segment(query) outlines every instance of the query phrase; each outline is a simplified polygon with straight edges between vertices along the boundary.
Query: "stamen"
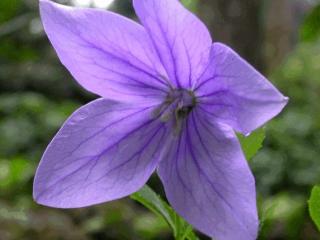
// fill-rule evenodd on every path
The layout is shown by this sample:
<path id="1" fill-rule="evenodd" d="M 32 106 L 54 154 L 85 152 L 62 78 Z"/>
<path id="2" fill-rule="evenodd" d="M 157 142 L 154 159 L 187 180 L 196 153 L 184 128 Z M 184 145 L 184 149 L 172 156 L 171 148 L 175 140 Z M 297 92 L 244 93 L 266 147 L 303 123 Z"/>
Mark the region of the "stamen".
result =
<path id="1" fill-rule="evenodd" d="M 168 94 L 164 102 L 153 112 L 153 116 L 163 122 L 167 122 L 171 120 L 174 127 L 174 135 L 178 134 L 181 130 L 183 120 L 187 118 L 190 113 L 196 105 L 196 98 L 193 92 L 183 89 L 172 89 Z"/>

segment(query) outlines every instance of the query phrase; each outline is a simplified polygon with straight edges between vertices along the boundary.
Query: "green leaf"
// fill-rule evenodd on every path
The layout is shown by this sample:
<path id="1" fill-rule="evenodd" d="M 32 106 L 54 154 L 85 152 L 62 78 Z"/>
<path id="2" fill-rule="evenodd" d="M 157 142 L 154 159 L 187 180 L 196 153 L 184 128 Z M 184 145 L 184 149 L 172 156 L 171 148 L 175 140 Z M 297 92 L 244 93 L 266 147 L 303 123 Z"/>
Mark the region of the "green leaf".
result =
<path id="1" fill-rule="evenodd" d="M 319 4 L 310 12 L 304 20 L 304 21 L 300 30 L 300 37 L 302 41 L 306 42 L 310 42 L 314 41 L 318 39 L 320 35 L 320 4 Z"/>
<path id="2" fill-rule="evenodd" d="M 31 179 L 34 172 L 34 166 L 26 159 L 20 157 L 16 157 L 9 160 L 10 159 L 0 159 L 0 189 L 9 189 L 20 185 L 18 184 L 23 183 Z"/>
<path id="3" fill-rule="evenodd" d="M 23 3 L 19 0 L 4 0 L 0 1 L 0 7 L 1 11 L 0 18 L 0 23 L 3 22 L 7 21 L 12 18 L 16 15 L 18 11 L 20 6 Z"/>
<path id="4" fill-rule="evenodd" d="M 198 0 L 181 0 L 181 2 L 185 7 L 194 12 L 198 11 L 197 10 L 198 2 Z"/>
<path id="5" fill-rule="evenodd" d="M 265 138 L 265 129 L 263 128 L 261 128 L 253 132 L 248 136 L 245 136 L 238 134 L 238 137 L 245 155 L 247 160 L 249 160 L 254 156 L 256 155 L 258 151 L 262 146 L 262 144 Z"/>
<path id="6" fill-rule="evenodd" d="M 146 184 L 141 190 L 131 195 L 131 198 L 137 201 L 146 207 L 157 215 L 165 220 L 172 230 L 176 240 L 185 240 L 183 239 L 192 240 L 199 240 L 193 231 L 192 227 L 179 216 L 178 216 L 176 212 L 149 187 Z"/>
<path id="7" fill-rule="evenodd" d="M 309 208 L 309 212 L 312 219 L 316 225 L 319 231 L 320 231 L 320 185 L 313 187 L 312 191 L 311 192 L 311 196 L 308 202 Z"/>

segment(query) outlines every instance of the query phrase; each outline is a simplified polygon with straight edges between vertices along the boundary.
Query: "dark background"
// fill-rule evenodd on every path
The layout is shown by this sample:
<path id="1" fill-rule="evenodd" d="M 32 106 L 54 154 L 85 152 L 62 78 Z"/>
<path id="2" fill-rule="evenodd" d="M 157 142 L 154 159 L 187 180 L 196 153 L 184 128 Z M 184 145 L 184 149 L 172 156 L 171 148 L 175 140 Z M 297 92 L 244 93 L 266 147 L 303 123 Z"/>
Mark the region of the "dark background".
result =
<path id="1" fill-rule="evenodd" d="M 38 11 L 38 0 L 0 0 L 0 240 L 30 239 L 35 240 L 101 240 L 145 240 L 172 239 L 170 231 L 165 222 L 130 199 L 125 199 L 88 208 L 73 210 L 60 210 L 39 206 L 32 201 L 32 183 L 35 169 L 46 146 L 66 117 L 79 106 L 95 98 L 79 87 L 60 63 L 42 29 Z M 231 46 L 262 72 L 286 95 L 290 97 L 290 103 L 283 113 L 267 125 L 266 138 L 264 147 L 250 163 L 256 178 L 261 220 L 260 240 L 307 240 L 320 239 L 320 236 L 308 215 L 307 202 L 312 185 L 320 183 L 320 39 L 320 6 L 318 1 L 295 0 L 187 0 L 183 2 L 208 25 L 215 41 L 223 41 Z M 115 0 L 109 9 L 134 18 L 130 0 Z M 158 178 L 153 176 L 150 183 L 158 193 L 162 191 Z M 87 1 L 64 1 L 65 4 L 83 3 Z"/>

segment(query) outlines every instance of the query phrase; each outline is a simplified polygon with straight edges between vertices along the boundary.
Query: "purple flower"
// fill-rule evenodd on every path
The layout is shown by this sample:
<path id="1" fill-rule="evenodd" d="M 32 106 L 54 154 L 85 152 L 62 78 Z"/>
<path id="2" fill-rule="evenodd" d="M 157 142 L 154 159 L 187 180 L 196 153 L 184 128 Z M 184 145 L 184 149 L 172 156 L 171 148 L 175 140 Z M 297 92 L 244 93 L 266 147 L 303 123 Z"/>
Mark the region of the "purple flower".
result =
<path id="1" fill-rule="evenodd" d="M 248 134 L 279 113 L 288 101 L 273 85 L 230 48 L 220 43 L 213 43 L 208 30 L 200 20 L 175 0 L 133 0 L 134 7 L 142 25 L 111 12 L 92 9 L 71 8 L 43 0 L 40 3 L 41 15 L 45 30 L 61 61 L 81 86 L 102 97 L 80 108 L 65 123 L 48 147 L 37 170 L 34 186 L 34 197 L 38 203 L 52 207 L 67 208 L 82 207 L 122 198 L 140 189 L 156 169 L 163 183 L 168 200 L 175 210 L 190 223 L 204 233 L 219 240 L 251 240 L 257 237 L 258 222 L 254 179 L 242 152 L 234 131 Z"/>

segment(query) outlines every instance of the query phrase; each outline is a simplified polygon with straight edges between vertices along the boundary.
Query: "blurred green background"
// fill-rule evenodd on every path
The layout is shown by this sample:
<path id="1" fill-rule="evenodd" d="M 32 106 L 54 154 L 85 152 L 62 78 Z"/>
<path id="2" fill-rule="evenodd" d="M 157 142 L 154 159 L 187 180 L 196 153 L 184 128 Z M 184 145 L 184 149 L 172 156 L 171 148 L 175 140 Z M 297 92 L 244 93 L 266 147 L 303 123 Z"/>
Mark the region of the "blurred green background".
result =
<path id="1" fill-rule="evenodd" d="M 130 199 L 126 199 L 88 208 L 72 210 L 60 210 L 39 206 L 32 201 L 32 183 L 35 169 L 46 146 L 64 120 L 79 106 L 95 98 L 79 87 L 60 63 L 43 31 L 39 17 L 37 0 L 0 0 L 0 240 L 57 240 L 161 240 L 172 239 L 170 231 L 165 222 Z M 231 46 L 268 77 L 286 95 L 290 97 L 290 103 L 283 113 L 266 126 L 266 139 L 263 148 L 250 162 L 256 178 L 261 220 L 260 240 L 307 240 L 320 239 L 320 235 L 308 216 L 307 201 L 312 186 L 320 181 L 320 1 L 306 0 L 184 0 L 184 4 L 198 15 L 209 27 L 215 41 L 223 41 Z M 78 0 L 76 1 L 59 1 L 66 4 L 107 8 L 135 19 L 130 0 Z M 149 182 L 157 192 L 162 192 L 162 187 L 155 175 Z M 200 235 L 203 240 L 208 238 Z"/>

